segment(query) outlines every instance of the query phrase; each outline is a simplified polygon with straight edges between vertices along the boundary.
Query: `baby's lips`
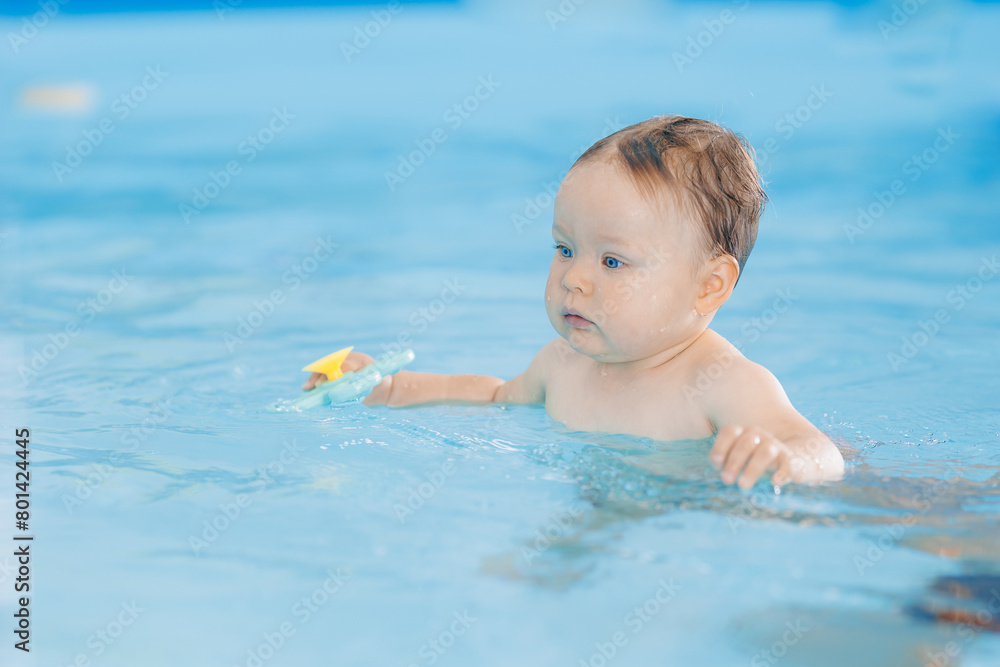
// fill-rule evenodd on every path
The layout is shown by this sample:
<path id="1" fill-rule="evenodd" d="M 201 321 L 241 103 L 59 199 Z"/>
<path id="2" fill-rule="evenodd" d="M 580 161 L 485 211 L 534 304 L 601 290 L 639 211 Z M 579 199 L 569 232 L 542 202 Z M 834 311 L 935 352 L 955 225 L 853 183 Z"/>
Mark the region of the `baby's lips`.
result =
<path id="1" fill-rule="evenodd" d="M 586 317 L 581 314 L 569 309 L 564 308 L 562 311 L 562 316 L 564 319 L 570 316 L 578 318 L 592 325 L 594 324 L 594 321 Z M 584 325 L 571 325 L 572 326 L 586 326 Z"/>

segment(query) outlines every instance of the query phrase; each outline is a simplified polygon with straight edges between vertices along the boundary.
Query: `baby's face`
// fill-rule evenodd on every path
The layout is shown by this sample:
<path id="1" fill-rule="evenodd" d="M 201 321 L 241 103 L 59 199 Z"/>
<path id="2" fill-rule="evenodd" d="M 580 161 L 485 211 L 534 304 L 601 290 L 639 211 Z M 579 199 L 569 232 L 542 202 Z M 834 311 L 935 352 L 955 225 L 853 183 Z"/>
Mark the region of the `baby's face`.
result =
<path id="1" fill-rule="evenodd" d="M 700 286 L 695 278 L 698 259 L 696 232 L 673 205 L 655 205 L 643 197 L 617 167 L 600 161 L 573 168 L 562 183 L 556 199 L 553 235 L 556 246 L 546 287 L 546 310 L 555 329 L 575 350 L 598 361 L 616 363 L 644 360 L 685 340 L 705 324 L 695 309 Z"/>

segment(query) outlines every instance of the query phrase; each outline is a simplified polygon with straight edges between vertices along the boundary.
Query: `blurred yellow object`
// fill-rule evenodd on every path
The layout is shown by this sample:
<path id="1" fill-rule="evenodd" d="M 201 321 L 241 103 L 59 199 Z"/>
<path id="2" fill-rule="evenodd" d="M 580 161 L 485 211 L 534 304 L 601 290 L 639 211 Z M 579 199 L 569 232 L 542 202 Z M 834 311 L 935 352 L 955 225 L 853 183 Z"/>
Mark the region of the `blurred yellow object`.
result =
<path id="1" fill-rule="evenodd" d="M 21 107 L 31 110 L 85 113 L 91 111 L 94 105 L 95 91 L 93 86 L 81 83 L 77 84 L 38 86 L 28 86 L 21 90 L 19 103 Z"/>
<path id="2" fill-rule="evenodd" d="M 342 363 L 353 349 L 353 346 L 342 349 L 308 365 L 301 370 L 306 371 L 311 371 L 325 374 L 331 382 L 339 378 L 343 375 L 341 368 Z"/>

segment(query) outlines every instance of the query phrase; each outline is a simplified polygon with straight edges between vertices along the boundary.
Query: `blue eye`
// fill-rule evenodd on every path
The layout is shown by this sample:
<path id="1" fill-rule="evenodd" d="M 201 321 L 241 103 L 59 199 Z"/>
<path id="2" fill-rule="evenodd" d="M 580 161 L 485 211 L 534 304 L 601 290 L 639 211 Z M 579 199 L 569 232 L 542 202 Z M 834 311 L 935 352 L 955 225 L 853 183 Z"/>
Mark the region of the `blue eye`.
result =
<path id="1" fill-rule="evenodd" d="M 565 258 L 569 258 L 572 257 L 572 251 L 566 246 L 558 243 L 553 246 L 556 250 L 560 252 L 561 256 Z"/>
<path id="2" fill-rule="evenodd" d="M 623 265 L 621 261 L 613 257 L 606 257 L 604 261 L 605 265 L 609 268 L 617 268 Z"/>

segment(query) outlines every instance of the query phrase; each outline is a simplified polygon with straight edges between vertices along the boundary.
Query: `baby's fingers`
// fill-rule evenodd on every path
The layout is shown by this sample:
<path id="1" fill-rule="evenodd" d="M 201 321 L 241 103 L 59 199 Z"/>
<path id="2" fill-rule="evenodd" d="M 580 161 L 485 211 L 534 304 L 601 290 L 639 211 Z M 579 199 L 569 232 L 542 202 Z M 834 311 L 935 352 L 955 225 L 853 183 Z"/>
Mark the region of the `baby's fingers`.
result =
<path id="1" fill-rule="evenodd" d="M 772 439 L 761 443 L 750 458 L 737 484 L 743 489 L 747 489 L 753 486 L 764 472 L 771 468 L 789 468 L 787 461 L 789 457 L 786 449 Z"/>
<path id="2" fill-rule="evenodd" d="M 778 468 L 772 476 L 772 484 L 779 486 L 786 484 L 796 479 L 795 471 L 798 466 L 798 460 L 792 453 L 788 453 L 780 458 Z"/>
<path id="3" fill-rule="evenodd" d="M 302 386 L 302 390 L 310 390 L 317 386 L 326 382 L 328 378 L 325 374 L 314 372 Z"/>
<path id="4" fill-rule="evenodd" d="M 731 425 L 726 425 L 719 429 L 712 449 L 709 455 L 711 461 L 719 468 L 726 460 L 730 451 L 743 431 L 742 427 Z"/>
<path id="5" fill-rule="evenodd" d="M 356 371 L 376 361 L 369 355 L 359 352 L 351 352 L 345 359 L 341 367 L 342 372 Z"/>
<path id="6" fill-rule="evenodd" d="M 732 484 L 736 479 L 748 460 L 760 445 L 763 437 L 754 429 L 742 431 L 730 450 L 721 474 L 722 481 L 726 484 Z"/>

